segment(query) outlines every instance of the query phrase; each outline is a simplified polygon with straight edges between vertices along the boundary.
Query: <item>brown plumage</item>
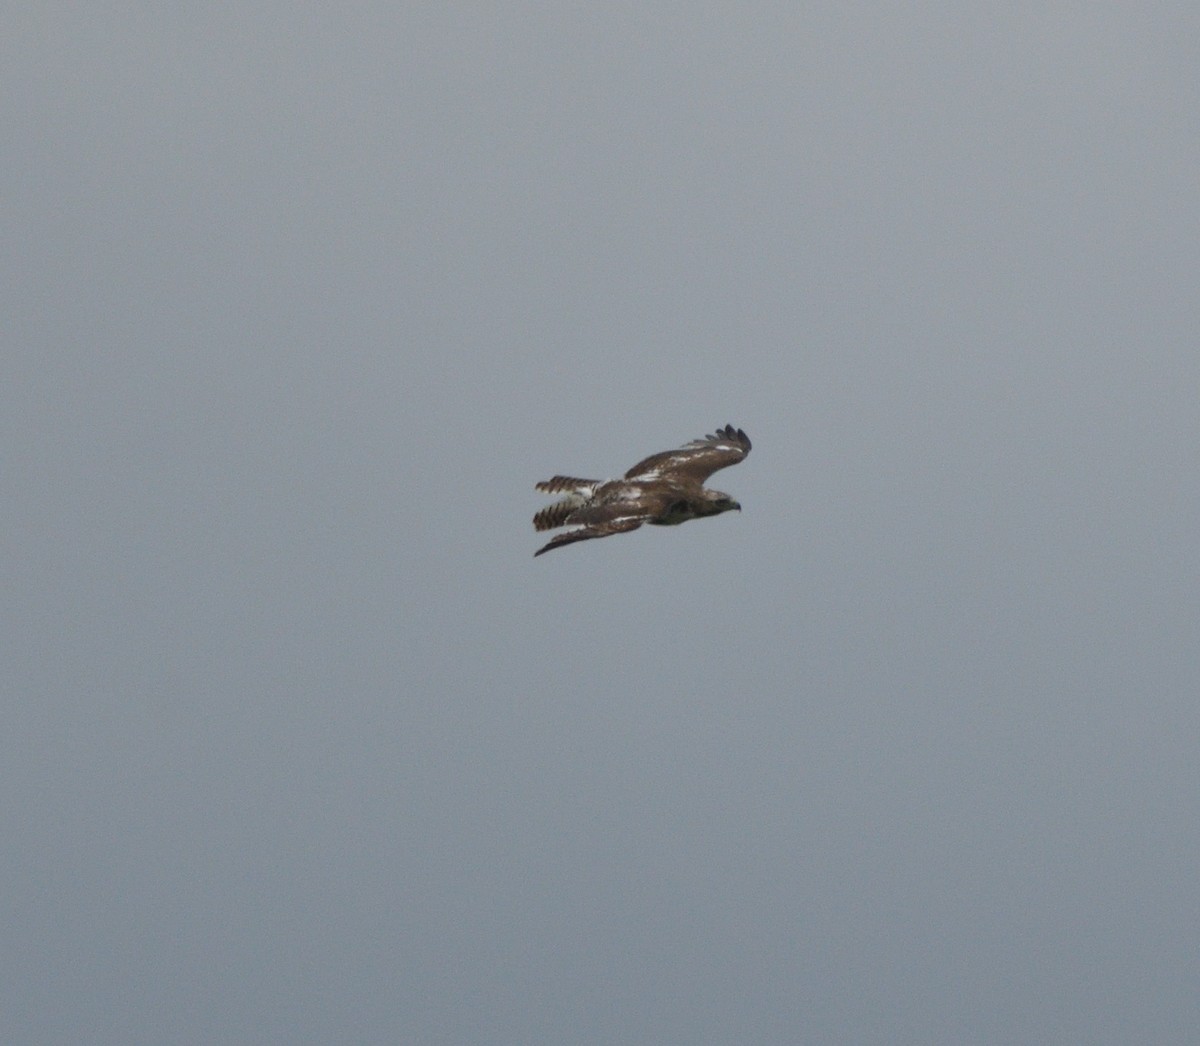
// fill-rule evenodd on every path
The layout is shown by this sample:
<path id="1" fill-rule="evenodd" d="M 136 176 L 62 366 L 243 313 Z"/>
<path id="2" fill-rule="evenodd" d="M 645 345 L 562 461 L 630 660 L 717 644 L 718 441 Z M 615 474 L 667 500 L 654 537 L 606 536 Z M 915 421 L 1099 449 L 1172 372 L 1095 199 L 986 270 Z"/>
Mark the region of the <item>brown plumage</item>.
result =
<path id="1" fill-rule="evenodd" d="M 731 496 L 703 487 L 703 483 L 716 471 L 742 461 L 751 449 L 751 442 L 742 430 L 728 426 L 678 449 L 650 455 L 628 470 L 622 479 L 602 481 L 560 476 L 536 484 L 536 490 L 566 496 L 540 510 L 532 520 L 537 531 L 565 526 L 570 527 L 538 550 L 535 556 L 567 544 L 633 530 L 646 523 L 657 525 L 675 525 L 693 519 L 742 508 Z"/>

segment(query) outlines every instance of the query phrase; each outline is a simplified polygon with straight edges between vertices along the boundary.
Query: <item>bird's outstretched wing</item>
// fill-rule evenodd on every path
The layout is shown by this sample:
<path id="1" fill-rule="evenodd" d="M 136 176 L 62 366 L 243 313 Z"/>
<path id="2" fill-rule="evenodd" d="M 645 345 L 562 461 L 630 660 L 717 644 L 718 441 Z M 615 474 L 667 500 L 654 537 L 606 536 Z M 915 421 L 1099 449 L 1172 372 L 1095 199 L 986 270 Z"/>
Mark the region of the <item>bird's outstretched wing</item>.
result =
<path id="1" fill-rule="evenodd" d="M 535 556 L 570 543 L 608 536 L 634 530 L 657 516 L 671 499 L 664 495 L 653 495 L 635 499 L 627 499 L 581 508 L 574 512 L 564 521 L 568 529 L 558 535 L 536 552 Z"/>
<path id="2" fill-rule="evenodd" d="M 643 481 L 667 478 L 676 483 L 700 486 L 715 471 L 741 462 L 751 450 L 751 441 L 742 430 L 728 426 L 702 439 L 694 440 L 675 450 L 660 452 L 640 461 L 625 474 L 626 479 Z"/>
<path id="3" fill-rule="evenodd" d="M 637 529 L 644 523 L 644 518 L 618 518 L 610 522 L 586 526 L 562 532 L 533 554 L 535 557 L 556 548 L 580 541 L 608 536 Z"/>

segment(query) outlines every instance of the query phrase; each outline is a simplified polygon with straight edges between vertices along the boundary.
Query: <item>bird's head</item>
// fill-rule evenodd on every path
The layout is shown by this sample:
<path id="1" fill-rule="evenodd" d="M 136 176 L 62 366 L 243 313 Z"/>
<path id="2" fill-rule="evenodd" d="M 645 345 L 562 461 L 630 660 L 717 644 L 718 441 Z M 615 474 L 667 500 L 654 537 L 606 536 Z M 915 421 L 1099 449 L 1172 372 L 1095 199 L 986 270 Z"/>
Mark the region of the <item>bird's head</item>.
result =
<path id="1" fill-rule="evenodd" d="M 718 514 L 727 511 L 733 510 L 740 511 L 741 507 L 740 503 L 730 496 L 722 492 L 716 491 L 709 491 L 707 500 L 710 510 L 708 514 Z"/>

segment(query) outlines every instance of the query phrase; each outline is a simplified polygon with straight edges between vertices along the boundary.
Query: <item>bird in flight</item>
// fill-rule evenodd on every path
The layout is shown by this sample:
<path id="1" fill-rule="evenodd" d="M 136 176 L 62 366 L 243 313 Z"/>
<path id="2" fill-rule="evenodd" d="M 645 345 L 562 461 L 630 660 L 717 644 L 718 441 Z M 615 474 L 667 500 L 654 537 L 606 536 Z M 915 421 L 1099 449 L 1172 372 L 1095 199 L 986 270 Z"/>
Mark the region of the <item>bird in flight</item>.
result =
<path id="1" fill-rule="evenodd" d="M 631 531 L 646 523 L 666 526 L 742 508 L 738 502 L 728 495 L 702 486 L 715 471 L 741 462 L 751 450 L 751 441 L 742 430 L 729 425 L 701 439 L 693 440 L 678 449 L 657 453 L 637 463 L 620 479 L 601 481 L 559 475 L 535 485 L 539 492 L 564 495 L 532 517 L 537 532 L 565 526 L 565 530 L 537 551 L 535 556 L 571 543 Z"/>

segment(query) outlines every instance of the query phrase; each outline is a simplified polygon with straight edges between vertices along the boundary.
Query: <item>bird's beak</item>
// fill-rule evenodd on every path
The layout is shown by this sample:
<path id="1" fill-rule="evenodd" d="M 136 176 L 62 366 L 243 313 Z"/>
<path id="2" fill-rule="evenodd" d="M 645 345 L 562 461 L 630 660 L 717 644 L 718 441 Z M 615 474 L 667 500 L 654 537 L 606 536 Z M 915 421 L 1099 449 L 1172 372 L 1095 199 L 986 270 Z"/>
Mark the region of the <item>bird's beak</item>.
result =
<path id="1" fill-rule="evenodd" d="M 738 502 L 734 502 L 732 507 L 736 510 L 740 512 L 742 510 L 742 506 Z"/>

